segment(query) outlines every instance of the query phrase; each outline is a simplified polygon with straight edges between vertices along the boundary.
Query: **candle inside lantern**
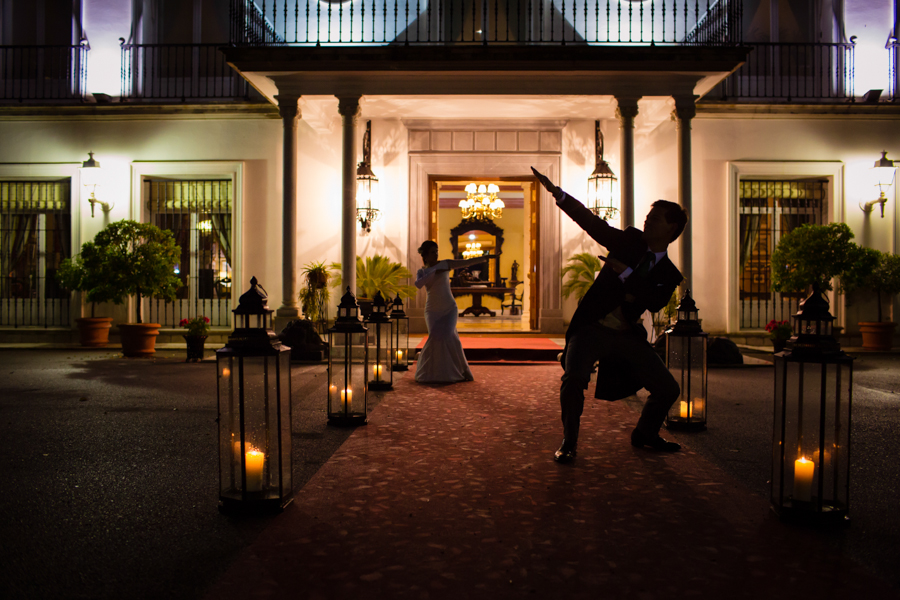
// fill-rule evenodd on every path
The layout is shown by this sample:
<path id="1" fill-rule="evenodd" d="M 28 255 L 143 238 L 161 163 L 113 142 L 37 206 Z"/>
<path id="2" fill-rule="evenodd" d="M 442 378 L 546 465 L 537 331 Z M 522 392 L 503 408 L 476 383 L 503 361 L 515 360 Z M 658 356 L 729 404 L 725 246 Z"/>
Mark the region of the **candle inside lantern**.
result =
<path id="1" fill-rule="evenodd" d="M 680 401 L 680 417 L 686 419 L 693 415 L 693 409 L 689 403 L 685 401 Z"/>
<path id="2" fill-rule="evenodd" d="M 401 363 L 403 359 L 403 352 L 402 350 L 398 350 L 396 353 L 396 361 L 397 363 Z"/>
<path id="3" fill-rule="evenodd" d="M 807 502 L 811 501 L 811 495 L 813 478 L 815 467 L 815 463 L 802 456 L 795 461 L 793 500 Z"/>
<path id="4" fill-rule="evenodd" d="M 373 371 L 374 375 L 376 378 L 380 378 L 382 374 L 383 369 L 382 365 L 378 364 L 377 364 L 373 366 Z"/>
<path id="5" fill-rule="evenodd" d="M 245 457 L 246 465 L 246 482 L 248 492 L 262 491 L 263 483 L 263 470 L 265 458 L 265 454 L 261 451 L 254 447 L 250 446 L 250 448 L 246 453 Z"/>
<path id="6" fill-rule="evenodd" d="M 692 402 L 692 410 L 691 408 L 692 417 L 698 413 L 702 414 L 703 408 L 703 398 L 694 398 Z"/>
<path id="7" fill-rule="evenodd" d="M 341 400 L 344 404 L 349 406 L 352 401 L 352 390 L 348 388 L 348 389 L 341 390 Z"/>
<path id="8" fill-rule="evenodd" d="M 222 376 L 225 377 L 229 377 L 230 375 L 230 369 L 228 368 L 223 368 L 222 372 Z"/>

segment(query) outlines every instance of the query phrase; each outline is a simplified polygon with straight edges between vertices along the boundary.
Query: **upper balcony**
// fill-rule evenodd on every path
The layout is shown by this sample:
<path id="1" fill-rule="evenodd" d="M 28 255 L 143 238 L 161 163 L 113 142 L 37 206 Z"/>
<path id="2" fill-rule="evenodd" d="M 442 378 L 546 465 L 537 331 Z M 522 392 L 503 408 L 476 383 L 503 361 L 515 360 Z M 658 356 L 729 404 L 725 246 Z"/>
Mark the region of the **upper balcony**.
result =
<path id="1" fill-rule="evenodd" d="M 344 46 L 351 45 L 537 45 L 596 44 L 623 46 L 638 45 L 690 45 L 711 46 L 740 44 L 742 7 L 741 0 L 348 0 L 232 0 L 232 25 L 231 42 L 236 45 Z"/>
<path id="2" fill-rule="evenodd" d="M 80 101 L 85 91 L 88 45 L 20 45 L 0 46 L 0 102 L 70 102 L 74 100 Z"/>

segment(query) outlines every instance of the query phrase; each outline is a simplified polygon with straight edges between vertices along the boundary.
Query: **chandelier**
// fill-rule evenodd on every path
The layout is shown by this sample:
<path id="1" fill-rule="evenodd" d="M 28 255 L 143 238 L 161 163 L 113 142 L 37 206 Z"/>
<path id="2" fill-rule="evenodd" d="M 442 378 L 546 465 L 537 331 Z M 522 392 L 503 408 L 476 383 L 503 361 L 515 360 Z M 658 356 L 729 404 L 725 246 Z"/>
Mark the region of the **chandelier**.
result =
<path id="1" fill-rule="evenodd" d="M 466 243 L 466 249 L 462 253 L 464 259 L 476 258 L 482 256 L 484 252 L 481 247 L 481 243 L 475 242 L 471 243 Z"/>
<path id="2" fill-rule="evenodd" d="M 474 220 L 489 221 L 502 216 L 502 210 L 505 206 L 502 200 L 498 198 L 499 188 L 496 184 L 480 185 L 471 182 L 466 186 L 467 198 L 460 201 L 459 206 L 462 213 L 463 220 Z"/>

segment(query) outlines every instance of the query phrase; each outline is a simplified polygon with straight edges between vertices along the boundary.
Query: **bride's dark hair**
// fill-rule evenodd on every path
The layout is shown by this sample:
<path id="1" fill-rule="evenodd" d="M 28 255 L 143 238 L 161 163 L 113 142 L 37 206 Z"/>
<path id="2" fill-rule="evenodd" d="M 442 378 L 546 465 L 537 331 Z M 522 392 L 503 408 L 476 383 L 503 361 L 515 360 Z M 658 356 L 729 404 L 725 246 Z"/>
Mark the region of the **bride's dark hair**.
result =
<path id="1" fill-rule="evenodd" d="M 437 243 L 431 240 L 427 240 L 422 243 L 418 249 L 418 253 L 422 256 L 429 252 L 433 249 L 437 249 L 438 246 Z"/>

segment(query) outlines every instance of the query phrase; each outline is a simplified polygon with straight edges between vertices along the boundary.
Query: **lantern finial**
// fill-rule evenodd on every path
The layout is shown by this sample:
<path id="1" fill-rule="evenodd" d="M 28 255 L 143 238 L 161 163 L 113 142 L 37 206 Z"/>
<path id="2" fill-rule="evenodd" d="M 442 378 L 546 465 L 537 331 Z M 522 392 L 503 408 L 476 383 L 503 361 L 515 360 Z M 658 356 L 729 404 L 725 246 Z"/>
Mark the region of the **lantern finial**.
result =
<path id="1" fill-rule="evenodd" d="M 232 311 L 236 314 L 264 314 L 270 312 L 266 304 L 267 294 L 262 286 L 258 284 L 257 278 L 255 276 L 250 279 L 250 289 L 240 296 L 238 307 Z"/>

